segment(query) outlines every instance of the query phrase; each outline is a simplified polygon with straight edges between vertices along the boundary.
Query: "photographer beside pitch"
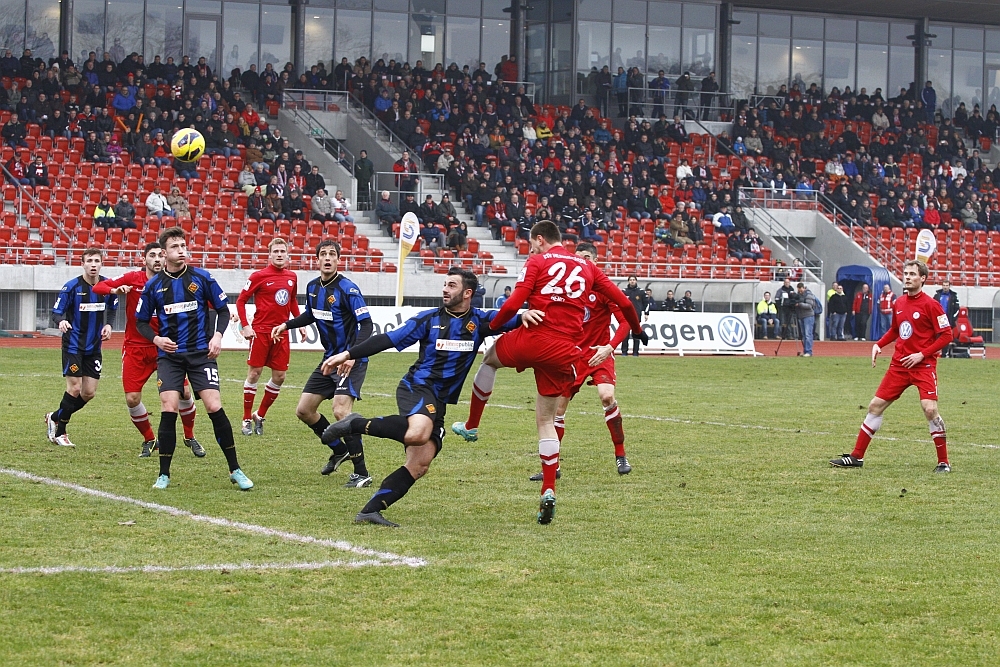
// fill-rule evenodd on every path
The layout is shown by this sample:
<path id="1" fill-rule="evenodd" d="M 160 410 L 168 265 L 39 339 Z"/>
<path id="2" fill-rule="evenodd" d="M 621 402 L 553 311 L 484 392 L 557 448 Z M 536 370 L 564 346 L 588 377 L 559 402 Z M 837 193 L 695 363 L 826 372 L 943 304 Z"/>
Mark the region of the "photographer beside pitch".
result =
<path id="1" fill-rule="evenodd" d="M 917 387 L 921 403 L 936 450 L 938 461 L 934 473 L 946 473 L 951 471 L 947 453 L 945 424 L 938 411 L 936 360 L 939 352 L 951 342 L 953 337 L 951 325 L 940 304 L 922 291 L 928 275 L 927 265 L 915 259 L 905 263 L 903 272 L 904 294 L 896 300 L 890 328 L 872 348 L 872 362 L 873 368 L 883 347 L 896 340 L 894 353 L 889 367 L 870 404 L 853 451 L 829 462 L 834 467 L 862 468 L 864 456 L 873 436 L 881 426 L 883 413 L 911 385 Z"/>

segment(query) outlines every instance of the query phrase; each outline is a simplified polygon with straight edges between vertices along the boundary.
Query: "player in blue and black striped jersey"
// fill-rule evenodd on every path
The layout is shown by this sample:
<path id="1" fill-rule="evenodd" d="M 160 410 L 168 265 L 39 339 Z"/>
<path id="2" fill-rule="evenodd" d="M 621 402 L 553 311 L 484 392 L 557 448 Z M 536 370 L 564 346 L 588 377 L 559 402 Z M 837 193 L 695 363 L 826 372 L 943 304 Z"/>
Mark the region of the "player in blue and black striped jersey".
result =
<path id="1" fill-rule="evenodd" d="M 103 264 L 102 249 L 92 247 L 85 250 L 82 257 L 83 265 L 82 275 L 67 282 L 61 290 L 52 310 L 53 321 L 62 333 L 62 356 L 63 374 L 66 379 L 66 389 L 57 411 L 45 414 L 48 440 L 61 446 L 74 447 L 66 432 L 66 426 L 72 415 L 86 405 L 95 395 L 102 368 L 102 342 L 110 338 L 112 329 L 108 319 L 108 311 L 117 311 L 118 299 L 116 295 L 103 296 L 94 293 L 91 288 L 105 278 L 99 274 Z"/>
<path id="2" fill-rule="evenodd" d="M 355 518 L 355 522 L 394 526 L 398 525 L 382 517 L 381 512 L 404 496 L 415 481 L 426 473 L 432 461 L 441 450 L 447 404 L 457 404 L 464 383 L 481 345 L 488 336 L 541 322 L 543 312 L 531 310 L 490 331 L 495 312 L 470 307 L 478 285 L 477 277 L 470 271 L 453 266 L 445 278 L 442 307 L 420 313 L 395 330 L 375 336 L 351 349 L 328 358 L 322 365 L 322 371 L 328 375 L 350 360 L 370 356 L 393 347 L 400 351 L 419 342 L 419 356 L 397 387 L 396 397 L 399 414 L 369 420 L 354 412 L 329 427 L 323 435 L 324 442 L 352 434 L 364 434 L 396 440 L 405 446 L 406 463 L 383 480 L 380 488 Z"/>
<path id="3" fill-rule="evenodd" d="M 341 249 L 337 241 L 325 240 L 315 248 L 321 275 L 307 284 L 305 308 L 299 316 L 272 329 L 272 338 L 279 340 L 286 330 L 315 324 L 324 349 L 323 362 L 330 357 L 366 340 L 372 335 L 373 327 L 367 305 L 358 286 L 337 270 Z M 341 419 L 352 412 L 354 401 L 359 398 L 368 365 L 365 357 L 343 365 L 344 376 L 333 377 L 321 371 L 322 363 L 312 373 L 305 385 L 296 410 L 297 417 L 320 437 L 331 422 L 318 412 L 323 400 L 332 399 L 335 421 Z M 350 488 L 363 488 L 373 483 L 365 462 L 361 435 L 350 434 L 342 440 L 338 438 L 327 443 L 333 451 L 320 473 L 327 476 L 336 470 L 349 457 L 355 469 L 344 486 Z"/>
<path id="4" fill-rule="evenodd" d="M 192 389 L 203 402 L 212 422 L 215 435 L 229 466 L 231 481 L 242 490 L 249 490 L 254 485 L 241 470 L 237 459 L 232 426 L 222 407 L 217 359 L 220 353 L 223 333 L 228 326 L 230 317 L 226 293 L 208 272 L 188 265 L 185 231 L 175 227 L 162 232 L 158 240 L 164 252 L 165 264 L 163 269 L 146 283 L 136 311 L 136 325 L 138 332 L 159 348 L 157 367 L 157 384 L 160 394 L 162 412 L 158 432 L 160 474 L 153 487 L 164 490 L 169 484 L 171 459 L 176 446 L 176 423 L 185 377 L 189 380 Z M 159 332 L 154 332 L 150 323 L 154 316 L 159 322 Z"/>

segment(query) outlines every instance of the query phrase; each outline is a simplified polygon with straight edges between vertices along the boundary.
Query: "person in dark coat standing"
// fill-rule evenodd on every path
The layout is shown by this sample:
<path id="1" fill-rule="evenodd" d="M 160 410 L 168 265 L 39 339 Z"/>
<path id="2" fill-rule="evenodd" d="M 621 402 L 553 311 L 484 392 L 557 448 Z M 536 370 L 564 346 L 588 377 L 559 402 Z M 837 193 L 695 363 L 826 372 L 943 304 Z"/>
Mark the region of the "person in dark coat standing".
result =
<path id="1" fill-rule="evenodd" d="M 631 302 L 635 309 L 637 314 L 642 314 L 646 313 L 646 319 L 648 319 L 647 306 L 647 297 L 645 291 L 638 287 L 636 275 L 628 278 L 628 283 L 624 292 Z M 640 338 L 633 335 L 626 338 L 622 341 L 622 354 L 627 356 L 629 352 L 629 339 L 633 340 L 633 356 L 639 356 Z"/>
<path id="2" fill-rule="evenodd" d="M 371 205 L 371 183 L 375 170 L 373 162 L 367 156 L 367 151 L 361 149 L 359 157 L 354 166 L 354 175 L 357 181 L 358 204 L 370 209 Z"/>

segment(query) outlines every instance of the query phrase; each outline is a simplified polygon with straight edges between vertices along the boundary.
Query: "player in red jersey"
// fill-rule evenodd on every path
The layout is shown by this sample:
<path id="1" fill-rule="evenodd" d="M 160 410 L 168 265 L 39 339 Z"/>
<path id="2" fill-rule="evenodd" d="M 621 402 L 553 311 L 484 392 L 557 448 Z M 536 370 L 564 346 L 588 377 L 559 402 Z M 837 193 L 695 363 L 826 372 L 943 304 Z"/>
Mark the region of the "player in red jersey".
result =
<path id="1" fill-rule="evenodd" d="M 554 421 L 554 425 L 561 445 L 565 430 L 565 415 L 570 401 L 585 383 L 596 387 L 604 412 L 605 421 L 610 433 L 615 452 L 617 472 L 621 475 L 629 474 L 632 469 L 625 453 L 622 417 L 615 395 L 616 377 L 614 354 L 631 331 L 625 325 L 625 318 L 617 304 L 600 294 L 593 294 L 594 299 L 587 298 L 588 304 L 583 327 L 584 337 L 580 345 L 584 353 L 577 368 L 571 396 L 560 396 Z M 587 241 L 576 246 L 576 255 L 593 263 L 597 257 L 596 247 Z M 618 324 L 615 336 L 608 342 L 612 316 Z M 542 481 L 542 472 L 529 478 L 533 481 Z M 561 474 L 557 467 L 557 477 Z"/>
<path id="2" fill-rule="evenodd" d="M 576 374 L 576 366 L 583 353 L 578 344 L 583 340 L 583 323 L 585 310 L 592 296 L 603 295 L 618 305 L 632 332 L 641 338 L 645 338 L 639 318 L 627 297 L 594 264 L 572 254 L 561 245 L 561 233 L 552 221 L 540 221 L 530 231 L 531 256 L 527 260 L 511 295 L 495 316 L 510 320 L 527 299 L 530 309 L 543 311 L 546 315 L 539 326 L 505 333 L 487 352 L 475 378 L 470 416 L 463 429 L 477 428 L 486 402 L 492 392 L 497 368 L 533 369 L 536 382 L 536 422 L 539 438 L 539 453 L 543 468 L 542 492 L 538 521 L 543 524 L 550 524 L 555 508 L 555 484 L 558 465 L 559 441 L 554 422 L 559 396 L 571 396 Z M 452 429 L 460 434 L 457 423 Z"/>
<path id="3" fill-rule="evenodd" d="M 136 324 L 136 310 L 146 282 L 162 270 L 164 263 L 164 253 L 159 243 L 153 242 L 146 245 L 143 252 L 145 269 L 129 272 L 119 277 L 99 282 L 93 289 L 94 293 L 126 295 L 126 310 L 127 318 L 122 355 L 122 379 L 126 402 L 133 423 L 145 439 L 139 457 L 149 457 L 156 448 L 156 439 L 149 420 L 149 415 L 142 401 L 142 391 L 145 384 L 157 368 L 157 348 L 137 331 Z M 185 380 L 183 394 L 179 405 L 184 431 L 184 442 L 198 458 L 205 456 L 205 451 L 194 435 L 196 408 L 189 385 Z M 155 321 L 151 323 L 155 332 L 158 328 Z"/>
<path id="4" fill-rule="evenodd" d="M 893 341 L 897 341 L 890 365 L 870 404 L 853 452 L 829 461 L 834 467 L 859 468 L 863 466 L 865 452 L 872 438 L 881 425 L 883 412 L 911 385 L 918 388 L 921 406 L 928 421 L 930 433 L 935 445 L 938 461 L 934 473 L 951 472 L 947 452 L 945 424 L 938 411 L 936 360 L 938 353 L 952 341 L 953 335 L 950 323 L 940 304 L 922 291 L 929 270 L 923 262 L 914 260 L 904 263 L 903 279 L 905 295 L 897 299 L 893 309 L 892 326 L 872 348 L 872 363 L 874 367 L 882 348 Z"/>
<path id="5" fill-rule="evenodd" d="M 252 274 L 238 297 L 237 306 L 243 336 L 250 341 L 250 351 L 247 363 L 249 370 L 244 385 L 244 411 L 242 427 L 243 435 L 263 435 L 263 426 L 268 409 L 277 398 L 286 376 L 290 357 L 290 346 L 289 337 L 273 340 L 270 333 L 274 327 L 284 323 L 301 313 L 296 299 L 297 289 L 297 276 L 295 272 L 284 268 L 288 257 L 287 242 L 281 238 L 274 238 L 269 244 L 269 266 Z M 271 368 L 271 377 L 265 387 L 265 395 L 257 411 L 253 411 L 258 382 L 264 366 Z M 247 322 L 246 305 L 252 296 L 256 307 L 252 325 Z"/>

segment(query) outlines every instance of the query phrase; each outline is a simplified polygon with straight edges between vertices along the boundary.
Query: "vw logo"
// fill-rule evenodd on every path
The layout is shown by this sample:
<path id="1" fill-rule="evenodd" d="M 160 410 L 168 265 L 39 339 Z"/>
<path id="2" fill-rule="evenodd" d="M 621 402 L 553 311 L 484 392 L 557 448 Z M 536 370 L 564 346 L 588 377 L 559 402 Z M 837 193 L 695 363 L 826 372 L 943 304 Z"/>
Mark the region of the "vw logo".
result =
<path id="1" fill-rule="evenodd" d="M 726 344 L 731 347 L 737 348 L 742 346 L 747 341 L 748 332 L 746 327 L 741 320 L 732 316 L 726 316 L 719 321 L 718 328 L 720 339 Z"/>

